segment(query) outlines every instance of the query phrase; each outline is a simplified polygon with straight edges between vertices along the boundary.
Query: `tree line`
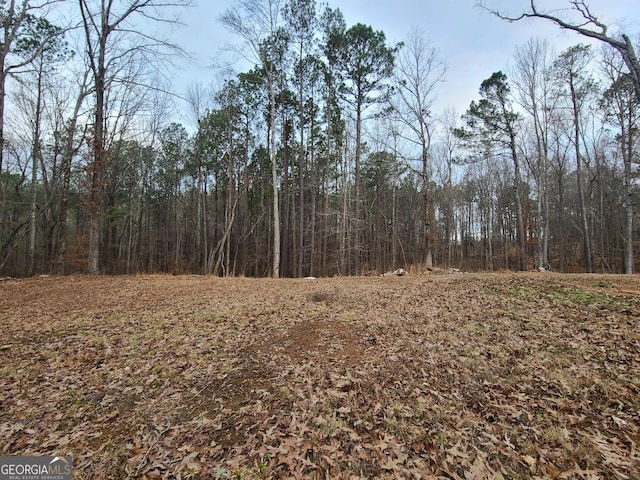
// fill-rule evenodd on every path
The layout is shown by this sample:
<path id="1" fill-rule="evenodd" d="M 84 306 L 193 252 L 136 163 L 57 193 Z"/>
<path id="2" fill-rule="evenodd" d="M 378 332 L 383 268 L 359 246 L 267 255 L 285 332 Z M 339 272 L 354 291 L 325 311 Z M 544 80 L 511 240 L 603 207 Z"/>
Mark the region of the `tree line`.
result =
<path id="1" fill-rule="evenodd" d="M 0 2 L 0 274 L 15 276 L 80 272 L 118 274 L 153 272 L 289 277 L 369 274 L 396 269 L 458 268 L 466 270 L 525 270 L 538 267 L 570 272 L 634 273 L 638 249 L 639 99 L 634 45 L 626 34 L 611 35 L 582 2 L 570 2 L 583 19 L 579 28 L 594 27 L 601 45 L 578 44 L 557 53 L 545 39 L 532 39 L 514 51 L 509 71 L 496 71 L 483 81 L 466 112 L 434 111 L 435 97 L 446 80 L 446 62 L 424 31 L 413 27 L 402 44 L 389 45 L 384 32 L 363 24 L 347 25 L 340 10 L 308 0 L 237 0 L 215 24 L 238 36 L 237 51 L 251 68 L 228 76 L 213 88 L 196 82 L 181 100 L 162 74 L 185 52 L 148 25 L 177 24 L 180 11 L 190 5 L 190 0 L 113 2 L 49 0 Z M 175 110 L 189 113 L 192 121 L 170 122 Z M 531 15 L 546 18 L 532 3 Z"/>

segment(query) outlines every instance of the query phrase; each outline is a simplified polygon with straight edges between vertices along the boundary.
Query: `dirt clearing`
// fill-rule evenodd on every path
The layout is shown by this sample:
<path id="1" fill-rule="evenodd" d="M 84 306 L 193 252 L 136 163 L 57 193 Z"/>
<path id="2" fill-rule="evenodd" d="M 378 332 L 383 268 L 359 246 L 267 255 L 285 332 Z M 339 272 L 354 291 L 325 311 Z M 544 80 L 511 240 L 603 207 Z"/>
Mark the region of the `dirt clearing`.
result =
<path id="1" fill-rule="evenodd" d="M 0 282 L 0 455 L 72 455 L 75 478 L 353 479 L 362 478 L 523 479 L 532 478 L 599 479 L 640 479 L 640 277 L 538 273 L 534 274 L 482 274 L 283 280 L 154 275 L 125 277 L 54 277 Z"/>

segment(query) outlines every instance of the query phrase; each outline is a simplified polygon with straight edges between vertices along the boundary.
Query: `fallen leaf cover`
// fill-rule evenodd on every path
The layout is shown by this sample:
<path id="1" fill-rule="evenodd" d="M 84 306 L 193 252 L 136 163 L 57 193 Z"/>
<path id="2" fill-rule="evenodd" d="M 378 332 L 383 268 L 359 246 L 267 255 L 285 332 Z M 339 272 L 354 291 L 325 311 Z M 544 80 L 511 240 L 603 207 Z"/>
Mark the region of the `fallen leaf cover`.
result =
<path id="1" fill-rule="evenodd" d="M 362 478 L 453 479 L 640 479 L 640 277 L 634 276 L 573 275 L 530 273 L 402 276 L 279 280 L 158 275 L 115 277 L 68 276 L 2 281 L 0 287 L 0 455 L 72 455 L 75 478 L 357 479 Z"/>

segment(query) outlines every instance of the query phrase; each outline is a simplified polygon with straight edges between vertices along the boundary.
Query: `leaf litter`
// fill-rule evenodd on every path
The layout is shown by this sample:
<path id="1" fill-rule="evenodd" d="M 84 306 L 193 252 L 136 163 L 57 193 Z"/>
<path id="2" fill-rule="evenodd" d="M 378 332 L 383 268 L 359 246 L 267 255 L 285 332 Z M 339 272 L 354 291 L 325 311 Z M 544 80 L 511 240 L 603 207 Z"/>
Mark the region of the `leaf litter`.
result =
<path id="1" fill-rule="evenodd" d="M 0 362 L 0 455 L 72 455 L 75 478 L 357 479 L 362 478 L 451 479 L 640 479 L 640 277 L 532 274 L 483 274 L 283 280 L 156 275 L 121 277 L 49 277 L 0 283 L 1 342 Z"/>

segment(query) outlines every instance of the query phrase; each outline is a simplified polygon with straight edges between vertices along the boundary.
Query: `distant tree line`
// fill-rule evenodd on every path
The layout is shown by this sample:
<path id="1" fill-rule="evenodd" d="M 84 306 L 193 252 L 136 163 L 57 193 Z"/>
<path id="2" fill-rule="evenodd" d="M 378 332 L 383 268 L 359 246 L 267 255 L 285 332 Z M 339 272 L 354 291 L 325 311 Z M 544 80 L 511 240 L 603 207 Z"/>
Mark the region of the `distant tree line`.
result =
<path id="1" fill-rule="evenodd" d="M 445 79 L 446 62 L 422 30 L 412 28 L 403 44 L 389 45 L 384 33 L 364 24 L 347 25 L 339 9 L 318 6 L 314 0 L 239 0 L 218 19 L 217 26 L 238 35 L 240 54 L 253 65 L 248 71 L 228 76 L 214 88 L 196 82 L 181 101 L 162 74 L 184 51 L 158 34 L 136 27 L 141 20 L 173 23 L 190 1 L 133 1 L 123 7 L 93 0 L 0 2 L 0 250 L 0 275 L 16 276 L 81 272 L 115 274 L 161 272 L 280 277 L 359 275 L 396 269 L 459 268 L 466 270 L 524 270 L 540 267 L 569 272 L 633 273 L 637 267 L 639 230 L 638 203 L 640 98 L 628 61 L 614 45 L 590 46 L 581 43 L 557 53 L 545 39 L 532 39 L 514 51 L 510 71 L 497 71 L 484 80 L 466 112 L 433 111 L 435 98 Z M 192 120 L 172 123 L 176 110 L 189 113 Z"/>

